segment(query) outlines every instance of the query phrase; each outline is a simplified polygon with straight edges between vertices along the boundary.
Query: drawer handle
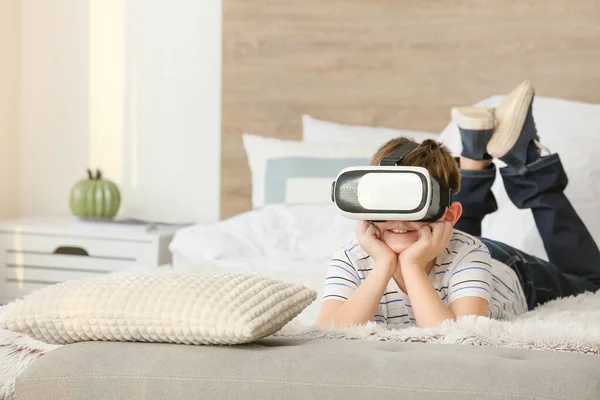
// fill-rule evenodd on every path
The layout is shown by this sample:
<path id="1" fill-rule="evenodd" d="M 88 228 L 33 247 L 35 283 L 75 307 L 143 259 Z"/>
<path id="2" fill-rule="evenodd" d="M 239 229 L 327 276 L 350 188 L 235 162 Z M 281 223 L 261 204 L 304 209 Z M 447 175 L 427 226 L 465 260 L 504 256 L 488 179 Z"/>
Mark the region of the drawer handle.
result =
<path id="1" fill-rule="evenodd" d="M 54 254 L 72 255 L 77 256 L 89 256 L 88 252 L 84 249 L 79 247 L 67 246 L 62 246 L 57 248 L 56 248 L 53 253 Z"/>

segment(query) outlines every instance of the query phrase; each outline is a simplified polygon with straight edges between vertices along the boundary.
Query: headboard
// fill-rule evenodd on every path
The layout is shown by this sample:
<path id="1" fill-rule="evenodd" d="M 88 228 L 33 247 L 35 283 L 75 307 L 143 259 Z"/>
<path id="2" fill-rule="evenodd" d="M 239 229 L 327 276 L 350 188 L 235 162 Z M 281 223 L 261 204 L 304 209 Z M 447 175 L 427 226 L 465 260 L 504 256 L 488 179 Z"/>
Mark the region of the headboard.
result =
<path id="1" fill-rule="evenodd" d="M 505 93 L 526 78 L 533 82 L 538 95 L 600 103 L 600 1 L 567 2 L 560 0 L 514 1 L 351 0 L 337 1 L 308 0 L 223 0 L 223 52 L 221 218 L 225 218 L 251 209 L 250 175 L 241 139 L 244 132 L 279 138 L 301 139 L 301 114 L 339 122 L 438 132 L 449 122 L 450 106 L 471 104 L 493 95 Z"/>

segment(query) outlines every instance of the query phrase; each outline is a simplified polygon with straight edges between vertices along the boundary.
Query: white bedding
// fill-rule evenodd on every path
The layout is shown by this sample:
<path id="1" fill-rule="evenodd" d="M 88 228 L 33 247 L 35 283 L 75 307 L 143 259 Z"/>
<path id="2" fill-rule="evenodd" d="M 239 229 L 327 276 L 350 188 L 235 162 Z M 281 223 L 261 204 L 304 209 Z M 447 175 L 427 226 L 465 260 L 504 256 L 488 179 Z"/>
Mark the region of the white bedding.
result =
<path id="1" fill-rule="evenodd" d="M 292 260 L 315 261 L 328 259 L 336 248 L 352 239 L 355 222 L 339 215 L 332 204 L 285 205 L 285 204 L 269 206 L 242 214 L 227 220 L 208 225 L 198 225 L 182 229 L 175 236 L 170 246 L 170 250 L 176 257 L 189 261 L 217 260 L 254 257 L 276 259 L 282 262 Z"/>

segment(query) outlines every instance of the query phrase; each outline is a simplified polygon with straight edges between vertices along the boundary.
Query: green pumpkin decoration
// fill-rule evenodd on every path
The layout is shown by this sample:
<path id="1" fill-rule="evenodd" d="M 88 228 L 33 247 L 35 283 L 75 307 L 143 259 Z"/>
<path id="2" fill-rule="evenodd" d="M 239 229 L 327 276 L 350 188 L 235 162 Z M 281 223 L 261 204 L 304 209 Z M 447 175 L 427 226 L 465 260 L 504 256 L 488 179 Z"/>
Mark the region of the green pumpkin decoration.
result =
<path id="1" fill-rule="evenodd" d="M 87 218 L 109 219 L 114 218 L 118 211 L 120 206 L 120 193 L 116 184 L 108 180 L 102 179 L 102 174 L 99 169 L 93 178 L 92 171 L 88 169 L 88 179 L 81 180 L 75 184 L 71 192 L 70 201 L 70 209 L 75 216 Z"/>

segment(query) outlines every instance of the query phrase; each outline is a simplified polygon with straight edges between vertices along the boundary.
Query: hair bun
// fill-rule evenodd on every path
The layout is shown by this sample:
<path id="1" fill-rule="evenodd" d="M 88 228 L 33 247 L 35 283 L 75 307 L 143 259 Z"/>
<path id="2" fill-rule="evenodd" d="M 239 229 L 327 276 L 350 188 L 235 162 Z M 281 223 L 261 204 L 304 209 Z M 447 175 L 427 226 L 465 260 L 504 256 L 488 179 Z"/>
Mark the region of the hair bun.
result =
<path id="1" fill-rule="evenodd" d="M 432 139 L 426 139 L 421 142 L 420 146 L 428 150 L 435 150 L 441 148 L 440 143 Z"/>

